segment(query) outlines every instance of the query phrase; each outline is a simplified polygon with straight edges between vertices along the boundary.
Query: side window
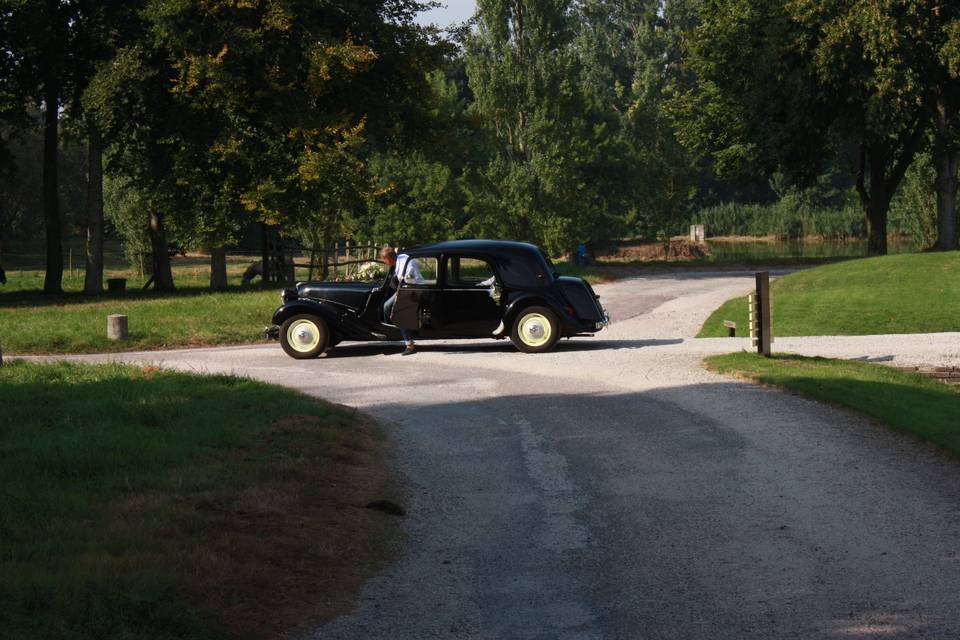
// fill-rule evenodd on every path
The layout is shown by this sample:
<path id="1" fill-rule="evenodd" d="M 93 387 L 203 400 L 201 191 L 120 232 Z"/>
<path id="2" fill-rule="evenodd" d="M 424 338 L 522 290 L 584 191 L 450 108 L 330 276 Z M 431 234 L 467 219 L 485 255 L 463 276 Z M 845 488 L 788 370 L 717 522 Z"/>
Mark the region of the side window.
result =
<path id="1" fill-rule="evenodd" d="M 416 257 L 407 261 L 405 268 L 404 281 L 409 284 L 437 285 L 438 260 L 434 257 Z"/>
<path id="2" fill-rule="evenodd" d="M 483 260 L 464 257 L 453 256 L 446 258 L 445 285 L 455 287 L 484 287 L 491 286 L 495 281 L 494 271 L 489 263 Z"/>

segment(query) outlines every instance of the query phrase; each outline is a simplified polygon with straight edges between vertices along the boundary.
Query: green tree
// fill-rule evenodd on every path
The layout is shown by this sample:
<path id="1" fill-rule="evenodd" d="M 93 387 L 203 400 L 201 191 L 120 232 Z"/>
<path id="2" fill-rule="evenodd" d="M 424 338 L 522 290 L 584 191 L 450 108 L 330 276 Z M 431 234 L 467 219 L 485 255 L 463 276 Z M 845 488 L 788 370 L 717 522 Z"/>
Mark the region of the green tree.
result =
<path id="1" fill-rule="evenodd" d="M 688 218 L 696 189 L 698 169 L 691 155 L 679 142 L 668 107 L 673 96 L 692 84 L 693 80 L 682 65 L 684 53 L 684 34 L 695 21 L 696 14 L 687 1 L 635 0 L 616 2 L 609 0 L 591 0 L 583 4 L 584 28 L 580 36 L 585 82 L 598 105 L 610 105 L 618 123 L 610 131 L 623 137 L 629 148 L 618 160 L 626 166 L 627 174 L 620 182 L 631 187 L 628 193 L 631 210 L 628 219 L 633 231 L 644 235 L 668 238 Z"/>
<path id="2" fill-rule="evenodd" d="M 5 81 L 4 111 L 10 113 L 20 111 L 29 101 L 43 105 L 43 181 L 42 190 L 43 212 L 46 241 L 46 265 L 44 291 L 48 293 L 62 292 L 63 252 L 61 214 L 59 209 L 58 186 L 59 115 L 64 94 L 70 90 L 71 79 L 68 75 L 70 44 L 74 33 L 71 27 L 75 21 L 76 4 L 65 0 L 4 0 L 0 6 L 4 24 L 2 32 L 4 40 L 0 47 L 5 55 L 4 70 L 14 81 Z"/>
<path id="3" fill-rule="evenodd" d="M 104 231 L 103 156 L 104 142 L 100 127 L 93 114 L 86 114 L 83 108 L 84 96 L 98 67 L 112 59 L 117 50 L 138 37 L 143 26 L 139 13 L 144 4 L 143 0 L 75 0 L 76 8 L 71 28 L 75 34 L 71 44 L 70 74 L 74 81 L 67 103 L 69 116 L 77 122 L 87 141 L 86 166 L 85 266 L 84 293 L 90 295 L 101 293 L 103 289 L 104 258 L 103 253 Z"/>
<path id="4" fill-rule="evenodd" d="M 191 154 L 196 148 L 192 143 L 205 134 L 206 124 L 180 102 L 170 88 L 170 65 L 164 51 L 150 47 L 143 41 L 121 48 L 109 64 L 103 66 L 91 82 L 84 100 L 87 110 L 97 123 L 105 138 L 111 141 L 108 151 L 107 168 L 112 174 L 125 176 L 129 181 L 127 188 L 137 192 L 137 199 L 145 206 L 141 213 L 151 244 L 151 273 L 156 290 L 173 290 L 174 284 L 168 253 L 167 218 L 177 214 L 177 199 L 182 193 L 175 168 L 179 167 L 178 157 Z"/>
<path id="5" fill-rule="evenodd" d="M 575 243 L 611 229 L 608 216 L 617 209 L 605 188 L 609 155 L 604 145 L 612 141 L 602 120 L 592 114 L 579 85 L 577 52 L 574 46 L 575 24 L 572 2 L 561 0 L 481 0 L 477 7 L 477 28 L 465 37 L 468 82 L 476 100 L 473 107 L 491 134 L 493 153 L 485 165 L 466 173 L 467 211 L 471 217 L 466 233 L 482 232 L 541 242 L 552 253 L 568 252 Z"/>
<path id="6" fill-rule="evenodd" d="M 937 217 L 937 240 L 934 247 L 940 250 L 957 249 L 960 244 L 958 233 L 958 216 L 956 200 L 960 167 L 960 9 L 954 4 L 939 4 L 925 12 L 926 3 L 922 3 L 920 17 L 925 18 L 915 34 L 924 44 L 925 76 L 932 86 L 930 105 L 932 114 L 934 143 L 932 151 L 933 161 L 936 168 Z"/>
<path id="7" fill-rule="evenodd" d="M 869 253 L 886 254 L 887 216 L 892 197 L 917 151 L 921 148 L 929 121 L 924 111 L 924 78 L 908 65 L 889 63 L 908 57 L 911 40 L 903 19 L 903 8 L 897 0 L 862 2 L 831 0 L 796 0 L 787 4 L 760 0 L 705 0 L 700 11 L 701 25 L 692 32 L 690 68 L 699 76 L 699 92 L 686 95 L 676 109 L 683 123 L 681 138 L 688 148 L 711 153 L 721 174 L 729 176 L 747 168 L 781 169 L 799 183 L 808 182 L 824 170 L 826 161 L 844 149 L 847 139 L 857 144 L 856 181 L 869 229 Z"/>
<path id="8" fill-rule="evenodd" d="M 441 52 L 412 21 L 420 3 L 409 0 L 382 0 L 370 3 L 259 0 L 243 3 L 179 0 L 150 3 L 151 32 L 172 63 L 176 99 L 207 115 L 208 140 L 193 167 L 220 181 L 195 178 L 191 183 L 208 185 L 206 201 L 215 203 L 220 223 L 207 228 L 225 230 L 239 209 L 249 211 L 265 222 L 279 224 L 314 246 L 325 245 L 349 230 L 351 221 L 364 216 L 375 187 L 366 165 L 370 147 L 398 144 L 414 136 L 426 120 L 420 102 L 430 91 L 425 72 L 437 64 Z M 185 170 L 188 159 L 180 156 Z"/>

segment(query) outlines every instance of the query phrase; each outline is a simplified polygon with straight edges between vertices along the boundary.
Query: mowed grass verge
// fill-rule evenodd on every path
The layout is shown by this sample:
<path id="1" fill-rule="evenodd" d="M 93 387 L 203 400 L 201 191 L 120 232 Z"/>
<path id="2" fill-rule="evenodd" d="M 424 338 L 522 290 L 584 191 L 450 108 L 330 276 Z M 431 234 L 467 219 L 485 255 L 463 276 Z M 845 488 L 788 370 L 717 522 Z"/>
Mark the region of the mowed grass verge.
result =
<path id="1" fill-rule="evenodd" d="M 960 388 L 912 373 L 881 365 L 852 361 L 782 355 L 766 358 L 754 353 L 742 352 L 705 358 L 705 364 L 709 370 L 786 388 L 819 401 L 824 401 L 852 409 L 928 441 L 935 443 L 956 454 L 960 454 Z"/>
<path id="2" fill-rule="evenodd" d="M 904 254 L 854 260 L 818 267 L 784 276 L 772 283 L 773 332 L 775 336 L 833 335 L 858 335 L 960 331 L 960 251 L 939 253 Z M 748 328 L 748 305 L 746 297 L 731 299 L 713 312 L 704 325 L 698 337 L 725 337 L 724 320 L 736 321 L 740 333 Z"/>
<path id="3" fill-rule="evenodd" d="M 6 640 L 59 639 L 274 638 L 289 630 L 305 629 L 349 608 L 360 583 L 386 560 L 398 518 L 363 507 L 373 500 L 394 499 L 391 479 L 382 468 L 383 439 L 369 420 L 349 409 L 324 403 L 282 388 L 236 377 L 193 375 L 124 365 L 42 364 L 13 361 L 0 368 L 0 633 Z"/>
<path id="4" fill-rule="evenodd" d="M 77 291 L 69 291 L 61 295 L 49 296 L 36 291 L 23 289 L 12 276 L 8 287 L 0 287 L 0 349 L 9 354 L 42 354 L 83 353 L 239 344 L 256 342 L 263 339 L 263 328 L 270 323 L 273 312 L 279 305 L 279 286 L 245 288 L 235 287 L 226 292 L 214 293 L 198 285 L 163 294 L 135 289 L 122 294 L 88 297 Z M 106 338 L 106 317 L 111 314 L 128 315 L 129 340 L 111 341 Z"/>

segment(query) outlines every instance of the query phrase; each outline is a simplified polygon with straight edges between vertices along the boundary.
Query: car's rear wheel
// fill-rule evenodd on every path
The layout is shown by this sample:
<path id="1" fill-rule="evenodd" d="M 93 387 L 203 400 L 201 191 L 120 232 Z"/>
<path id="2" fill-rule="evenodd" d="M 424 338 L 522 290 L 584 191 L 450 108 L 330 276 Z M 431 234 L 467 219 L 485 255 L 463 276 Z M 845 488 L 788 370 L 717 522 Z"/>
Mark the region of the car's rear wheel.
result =
<path id="1" fill-rule="evenodd" d="M 316 357 L 327 349 L 330 338 L 329 328 L 323 319 L 314 315 L 301 314 L 289 318 L 282 324 L 280 332 L 280 342 L 283 349 L 288 355 L 296 359 L 308 359 Z"/>
<path id="2" fill-rule="evenodd" d="M 539 306 L 532 306 L 523 309 L 518 313 L 514 321 L 511 333 L 511 340 L 518 350 L 527 353 L 539 353 L 549 351 L 556 343 L 560 337 L 559 326 L 556 314 L 550 308 Z"/>

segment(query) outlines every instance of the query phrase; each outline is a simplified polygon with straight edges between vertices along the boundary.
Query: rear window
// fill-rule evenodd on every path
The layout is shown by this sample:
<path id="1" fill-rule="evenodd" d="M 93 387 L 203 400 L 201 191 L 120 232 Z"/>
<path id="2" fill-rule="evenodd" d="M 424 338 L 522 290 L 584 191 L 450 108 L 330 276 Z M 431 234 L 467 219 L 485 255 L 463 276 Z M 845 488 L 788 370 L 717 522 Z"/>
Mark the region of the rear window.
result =
<path id="1" fill-rule="evenodd" d="M 530 252 L 518 253 L 510 257 L 503 258 L 499 263 L 501 276 L 505 284 L 512 286 L 526 287 L 545 286 L 553 281 L 553 271 L 546 259 L 540 252 L 531 250 Z"/>

